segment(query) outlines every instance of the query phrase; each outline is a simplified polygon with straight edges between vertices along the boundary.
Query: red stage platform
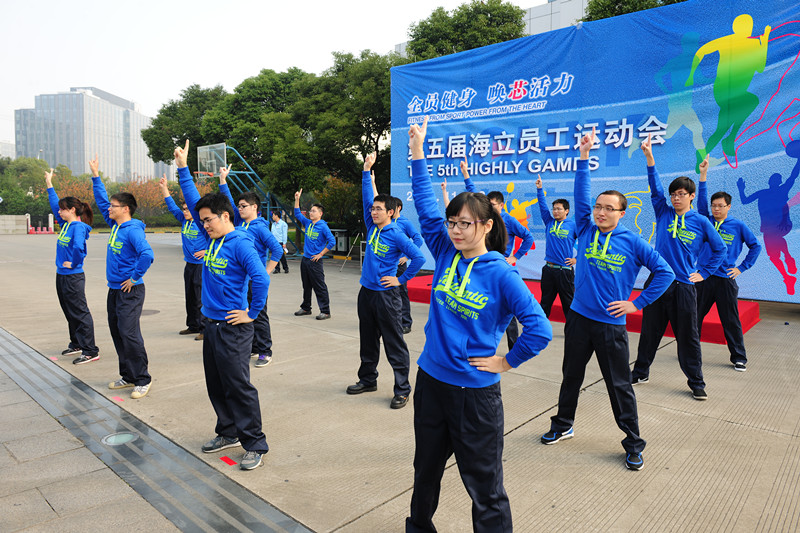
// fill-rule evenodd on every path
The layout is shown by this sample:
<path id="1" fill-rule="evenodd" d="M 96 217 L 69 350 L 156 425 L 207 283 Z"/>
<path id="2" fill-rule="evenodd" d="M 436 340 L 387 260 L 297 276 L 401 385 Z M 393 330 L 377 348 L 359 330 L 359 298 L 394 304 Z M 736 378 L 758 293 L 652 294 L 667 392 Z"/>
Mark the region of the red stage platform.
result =
<path id="1" fill-rule="evenodd" d="M 725 344 L 725 338 L 717 311 L 714 305 L 704 319 L 701 341 L 721 344 Z M 408 282 L 409 297 L 412 301 L 429 304 L 431 295 L 432 275 L 415 277 Z M 760 321 L 758 302 L 740 300 L 738 306 L 743 329 L 745 333 Z M 642 314 L 641 310 L 627 316 L 627 331 L 639 333 L 641 329 Z M 560 301 L 557 296 L 552 308 L 550 319 L 554 321 L 564 322 L 565 320 Z M 538 302 L 541 297 L 540 285 L 538 281 L 525 280 L 526 284 Z M 666 335 L 674 337 L 671 328 L 668 324 Z M 634 298 L 642 291 L 633 291 Z"/>

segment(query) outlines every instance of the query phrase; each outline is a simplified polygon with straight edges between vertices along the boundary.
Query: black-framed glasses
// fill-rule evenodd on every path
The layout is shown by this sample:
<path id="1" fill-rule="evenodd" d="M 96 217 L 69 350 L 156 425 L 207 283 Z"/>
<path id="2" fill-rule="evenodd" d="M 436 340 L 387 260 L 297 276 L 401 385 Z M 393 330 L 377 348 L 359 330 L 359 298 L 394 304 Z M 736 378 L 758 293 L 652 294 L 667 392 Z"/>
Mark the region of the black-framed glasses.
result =
<path id="1" fill-rule="evenodd" d="M 201 221 L 204 226 L 209 225 L 210 225 L 213 220 L 218 219 L 221 217 L 218 215 L 213 216 L 215 217 L 209 217 L 201 220 Z"/>
<path id="2" fill-rule="evenodd" d="M 593 210 L 596 211 L 603 211 L 607 213 L 611 213 L 617 211 L 623 211 L 623 209 L 614 208 L 609 206 L 605 206 L 597 205 L 597 204 L 593 206 Z"/>
<path id="3" fill-rule="evenodd" d="M 249 208 L 251 204 L 242 204 L 238 204 L 237 207 L 239 210 L 246 209 L 248 206 Z M 253 205 L 255 205 L 256 204 L 252 204 Z"/>
<path id="4" fill-rule="evenodd" d="M 676 199 L 680 198 L 681 199 L 690 195 L 687 193 L 670 193 L 670 195 L 669 195 L 671 199 Z"/>
<path id="5" fill-rule="evenodd" d="M 457 221 L 445 220 L 444 224 L 446 228 L 451 230 L 457 227 L 462 230 L 467 230 L 473 225 L 477 223 L 481 223 L 486 222 L 482 220 L 470 221 Z"/>

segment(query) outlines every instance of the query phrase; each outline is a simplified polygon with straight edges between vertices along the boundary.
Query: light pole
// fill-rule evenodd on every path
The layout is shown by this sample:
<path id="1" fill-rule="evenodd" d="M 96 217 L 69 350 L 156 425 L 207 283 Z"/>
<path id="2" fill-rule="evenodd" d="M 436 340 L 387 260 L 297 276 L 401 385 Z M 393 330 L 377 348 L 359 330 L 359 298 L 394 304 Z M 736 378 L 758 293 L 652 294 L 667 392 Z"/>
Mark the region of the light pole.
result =
<path id="1" fill-rule="evenodd" d="M 37 155 L 37 160 L 39 160 L 40 159 L 43 152 L 43 149 L 39 149 L 39 153 Z"/>

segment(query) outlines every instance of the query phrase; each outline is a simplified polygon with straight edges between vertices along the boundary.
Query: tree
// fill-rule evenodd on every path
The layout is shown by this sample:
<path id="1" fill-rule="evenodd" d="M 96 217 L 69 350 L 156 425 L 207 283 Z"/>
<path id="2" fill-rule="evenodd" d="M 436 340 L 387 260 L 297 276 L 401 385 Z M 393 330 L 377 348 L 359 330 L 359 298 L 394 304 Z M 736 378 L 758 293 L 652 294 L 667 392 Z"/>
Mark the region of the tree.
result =
<path id="1" fill-rule="evenodd" d="M 643 10 L 679 3 L 686 0 L 589 0 L 586 7 L 586 14 L 582 21 L 594 21 Z"/>
<path id="2" fill-rule="evenodd" d="M 21 157 L 9 162 L 0 178 L 0 195 L 3 199 L 3 203 L 0 203 L 0 214 L 12 214 L 19 215 L 27 213 L 34 215 L 45 215 L 50 212 L 46 191 L 44 175 L 49 168 L 47 161 L 32 158 Z"/>
<path id="3" fill-rule="evenodd" d="M 354 232 L 359 229 L 361 216 L 360 186 L 334 177 L 330 177 L 325 180 L 324 188 L 315 192 L 316 200 L 325 207 L 325 217 L 328 224 L 346 229 L 350 232 Z"/>
<path id="4" fill-rule="evenodd" d="M 170 101 L 161 108 L 148 129 L 142 130 L 141 135 L 148 148 L 148 154 L 151 159 L 167 163 L 172 161 L 175 146 L 189 138 L 194 147 L 221 142 L 224 142 L 224 138 L 214 137 L 205 137 L 202 133 L 202 124 L 205 114 L 221 101 L 227 93 L 220 85 L 206 90 L 195 83 L 181 92 L 180 99 Z M 197 159 L 196 150 L 191 150 L 188 162 L 190 168 L 197 169 Z"/>
<path id="5" fill-rule="evenodd" d="M 451 15 L 440 6 L 428 18 L 412 25 L 409 30 L 409 42 L 407 48 L 408 55 L 414 60 L 424 60 L 523 37 L 525 26 L 523 9 L 502 0 L 473 0 L 456 8 Z"/>

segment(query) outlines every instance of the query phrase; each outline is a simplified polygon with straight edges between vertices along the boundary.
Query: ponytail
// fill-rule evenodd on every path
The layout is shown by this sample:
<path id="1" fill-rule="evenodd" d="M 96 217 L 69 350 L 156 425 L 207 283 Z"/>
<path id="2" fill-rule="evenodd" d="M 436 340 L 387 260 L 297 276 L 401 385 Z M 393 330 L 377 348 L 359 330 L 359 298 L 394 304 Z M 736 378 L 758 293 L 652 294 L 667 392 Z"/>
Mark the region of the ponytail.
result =
<path id="1" fill-rule="evenodd" d="M 67 196 L 59 200 L 58 204 L 60 208 L 69 210 L 74 208 L 77 217 L 83 222 L 91 226 L 93 222 L 93 213 L 91 207 L 86 203 L 75 197 Z"/>
<path id="2" fill-rule="evenodd" d="M 93 213 L 91 208 L 88 203 L 82 202 L 83 209 L 80 215 L 81 221 L 90 226 L 92 226 L 93 222 Z"/>
<path id="3" fill-rule="evenodd" d="M 493 223 L 492 228 L 487 234 L 485 239 L 487 250 L 494 251 L 504 254 L 507 246 L 508 237 L 505 225 L 501 216 L 493 208 L 487 196 L 481 193 L 464 192 L 456 196 L 448 205 L 445 213 L 447 218 L 457 216 L 465 206 L 475 219 L 486 222 L 492 219 Z"/>

